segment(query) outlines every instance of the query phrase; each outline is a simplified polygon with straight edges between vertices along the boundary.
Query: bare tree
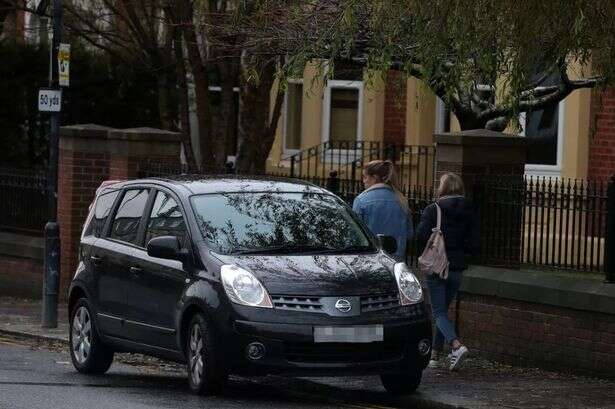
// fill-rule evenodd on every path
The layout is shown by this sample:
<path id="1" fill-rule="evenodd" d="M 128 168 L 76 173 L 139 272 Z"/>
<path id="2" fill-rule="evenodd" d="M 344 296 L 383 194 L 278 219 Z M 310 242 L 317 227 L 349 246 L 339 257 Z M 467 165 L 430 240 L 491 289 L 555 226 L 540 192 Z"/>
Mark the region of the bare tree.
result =
<path id="1" fill-rule="evenodd" d="M 279 54 L 271 53 L 265 41 L 258 41 L 252 37 L 254 26 L 275 24 L 272 17 L 287 2 L 283 1 L 259 0 L 244 1 L 234 0 L 216 1 L 212 0 L 200 1 L 181 0 L 184 13 L 182 28 L 187 45 L 192 74 L 195 82 L 196 104 L 199 125 L 205 129 L 201 133 L 201 149 L 204 154 L 204 165 L 215 164 L 219 167 L 225 163 L 227 155 L 231 154 L 229 140 L 234 137 L 233 132 L 236 119 L 234 108 L 234 87 L 239 84 L 239 112 L 237 170 L 241 172 L 264 172 L 266 160 L 272 145 L 284 95 L 280 91 L 275 94 L 273 106 L 271 100 L 272 88 L 280 67 Z M 216 129 L 213 128 L 212 108 L 208 96 L 209 74 L 218 78 L 221 89 L 219 116 Z"/>

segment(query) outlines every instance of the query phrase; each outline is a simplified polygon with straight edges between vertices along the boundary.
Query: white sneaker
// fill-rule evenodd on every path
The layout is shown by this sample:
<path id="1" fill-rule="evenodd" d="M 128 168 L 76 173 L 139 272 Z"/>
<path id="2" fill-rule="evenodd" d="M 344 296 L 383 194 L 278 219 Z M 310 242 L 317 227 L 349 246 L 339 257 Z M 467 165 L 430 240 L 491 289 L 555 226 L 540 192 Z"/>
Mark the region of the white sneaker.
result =
<path id="1" fill-rule="evenodd" d="M 465 358 L 469 352 L 467 348 L 466 347 L 462 345 L 457 349 L 452 351 L 450 355 L 449 356 L 450 360 L 450 364 L 449 369 L 452 371 L 458 370 L 462 362 Z"/>
<path id="2" fill-rule="evenodd" d="M 439 352 L 433 351 L 432 351 L 429 362 L 428 367 L 433 369 L 437 368 L 441 366 L 442 352 L 438 351 Z"/>

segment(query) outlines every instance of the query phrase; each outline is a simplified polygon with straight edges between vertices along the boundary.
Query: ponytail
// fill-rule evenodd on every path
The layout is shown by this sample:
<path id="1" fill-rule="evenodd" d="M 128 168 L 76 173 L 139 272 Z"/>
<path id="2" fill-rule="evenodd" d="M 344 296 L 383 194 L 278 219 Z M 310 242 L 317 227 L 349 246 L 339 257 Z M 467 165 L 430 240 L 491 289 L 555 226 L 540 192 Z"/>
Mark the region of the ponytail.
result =
<path id="1" fill-rule="evenodd" d="M 408 204 L 406 199 L 400 188 L 398 176 L 395 170 L 395 165 L 389 160 L 375 160 L 366 164 L 364 170 L 365 174 L 376 178 L 381 183 L 387 184 L 395 193 L 402 208 L 408 211 Z"/>

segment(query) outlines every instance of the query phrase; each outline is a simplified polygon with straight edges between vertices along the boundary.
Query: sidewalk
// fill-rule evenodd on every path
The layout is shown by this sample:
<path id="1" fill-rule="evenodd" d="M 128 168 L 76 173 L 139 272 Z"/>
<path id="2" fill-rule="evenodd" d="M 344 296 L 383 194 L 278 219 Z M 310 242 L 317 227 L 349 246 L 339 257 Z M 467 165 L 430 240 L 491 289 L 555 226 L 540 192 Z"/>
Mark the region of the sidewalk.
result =
<path id="1" fill-rule="evenodd" d="M 42 311 L 42 306 L 40 301 L 36 301 L 20 299 L 0 297 L 0 332 L 24 337 L 37 338 L 43 340 L 68 341 L 68 327 L 67 308 L 65 304 L 60 304 L 58 310 L 58 328 L 54 329 L 45 329 L 40 326 Z"/>
<path id="2" fill-rule="evenodd" d="M 424 372 L 423 381 L 418 393 L 412 397 L 400 398 L 391 397 L 382 388 L 377 377 L 340 378 L 281 378 L 279 384 L 298 389 L 303 393 L 327 394 L 336 400 L 360 401 L 378 407 L 451 408 L 517 408 L 521 409 L 564 408 L 615 408 L 615 381 L 588 378 L 529 368 L 512 367 L 495 363 L 473 356 L 466 361 L 462 370 L 457 373 L 450 373 L 444 368 L 434 370 L 428 369 Z M 40 326 L 41 307 L 39 302 L 4 298 L 0 298 L 0 333 L 30 338 L 41 341 L 67 342 L 68 326 L 65 306 L 61 305 L 59 311 L 59 329 L 43 330 Z"/>

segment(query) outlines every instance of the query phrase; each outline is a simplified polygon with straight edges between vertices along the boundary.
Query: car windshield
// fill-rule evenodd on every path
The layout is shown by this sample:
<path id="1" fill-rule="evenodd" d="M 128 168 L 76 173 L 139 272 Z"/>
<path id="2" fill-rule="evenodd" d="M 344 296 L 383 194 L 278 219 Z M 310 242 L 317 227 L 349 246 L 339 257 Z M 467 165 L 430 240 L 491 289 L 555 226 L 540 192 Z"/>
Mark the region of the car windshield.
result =
<path id="1" fill-rule="evenodd" d="M 202 234 L 214 251 L 223 254 L 254 254 L 339 253 L 370 252 L 375 250 L 370 240 L 350 214 L 349 209 L 333 196 L 319 193 L 281 193 L 277 192 L 257 193 L 240 193 L 211 194 L 192 196 L 191 201 Z"/>

